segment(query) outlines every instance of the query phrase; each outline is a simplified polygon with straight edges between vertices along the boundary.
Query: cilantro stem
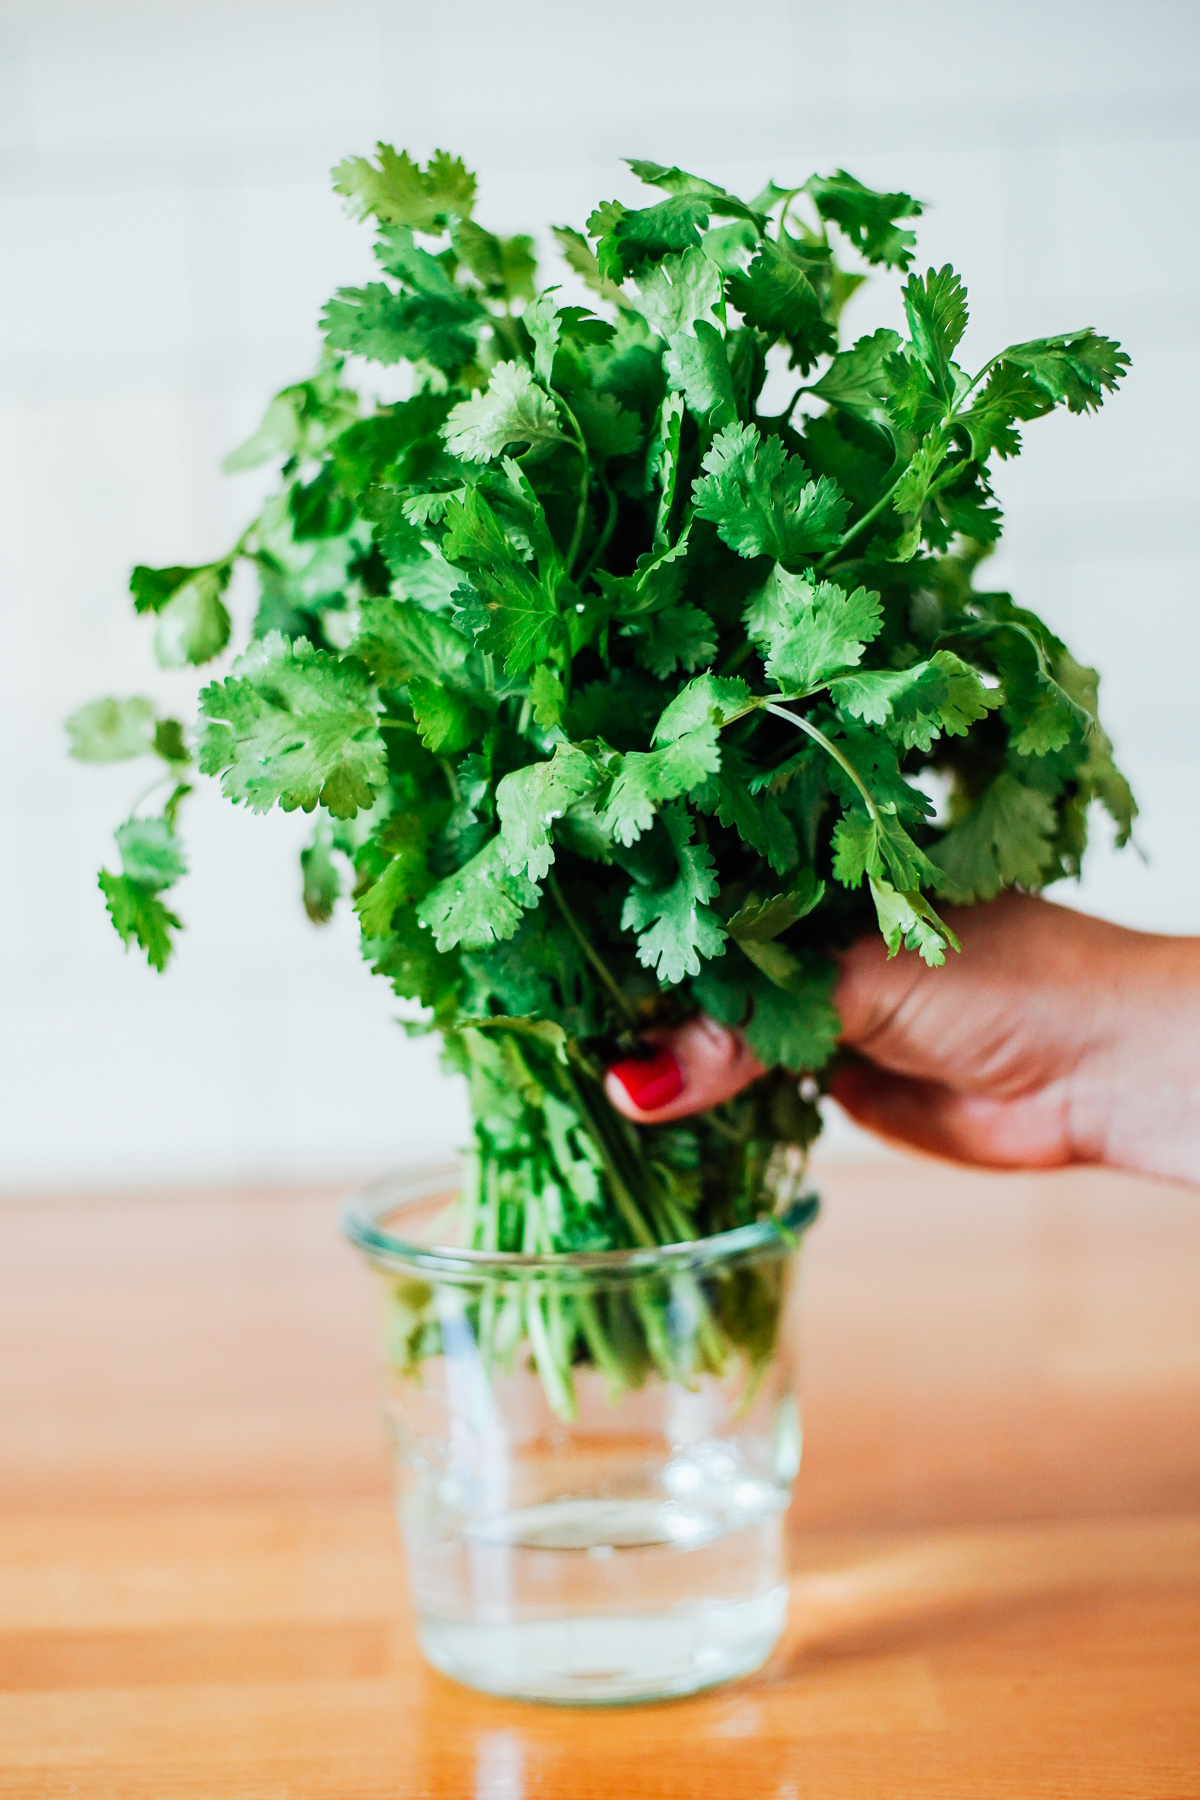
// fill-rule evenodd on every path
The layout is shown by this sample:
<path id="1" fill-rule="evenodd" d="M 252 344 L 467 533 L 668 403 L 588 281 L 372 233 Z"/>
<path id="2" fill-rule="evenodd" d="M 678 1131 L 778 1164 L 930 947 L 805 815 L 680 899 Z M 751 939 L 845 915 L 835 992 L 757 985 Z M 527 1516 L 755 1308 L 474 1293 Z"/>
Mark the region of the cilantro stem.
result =
<path id="1" fill-rule="evenodd" d="M 439 760 L 448 785 L 453 802 L 457 805 L 461 803 L 461 793 L 454 766 L 447 758 L 440 758 Z"/>
<path id="2" fill-rule="evenodd" d="M 617 495 L 606 480 L 601 476 L 600 481 L 607 500 L 607 510 L 605 522 L 596 544 L 586 562 L 580 576 L 580 582 L 584 581 L 604 555 L 616 524 L 618 506 Z"/>
<path id="3" fill-rule="evenodd" d="M 809 721 L 801 715 L 791 713 L 781 706 L 768 702 L 763 709 L 790 723 L 805 733 L 824 748 L 850 778 L 863 800 L 874 824 L 882 829 L 883 822 L 877 807 L 858 772 L 837 746 Z"/>
<path id="4" fill-rule="evenodd" d="M 741 666 L 755 650 L 756 646 L 752 640 L 746 639 L 730 656 L 721 667 L 718 672 L 719 676 L 724 677 L 729 676 Z"/>
<path id="5" fill-rule="evenodd" d="M 159 775 L 145 788 L 140 792 L 132 804 L 130 811 L 131 817 L 135 814 L 140 806 L 156 791 L 170 781 L 175 780 L 175 772 L 169 768 L 165 773 Z"/>
<path id="6" fill-rule="evenodd" d="M 907 462 L 896 478 L 880 498 L 859 521 L 846 532 L 835 547 L 831 550 L 815 565 L 817 572 L 823 571 L 838 558 L 849 543 L 870 523 L 879 515 L 890 501 L 909 466 Z"/>
<path id="7" fill-rule="evenodd" d="M 910 459 L 875 505 L 867 512 L 815 566 L 818 572 L 825 570 L 842 552 L 864 527 L 875 519 L 891 499 L 913 459 Z M 989 360 L 973 378 L 961 394 L 947 403 L 942 426 L 949 427 L 957 421 L 962 405 L 984 377 L 1002 357 L 996 356 Z M 799 393 L 809 391 L 801 388 L 793 398 L 793 405 Z"/>
<path id="8" fill-rule="evenodd" d="M 575 525 L 565 561 L 568 575 L 572 573 L 580 548 L 587 516 L 591 469 L 585 441 L 579 424 L 572 410 L 562 396 L 556 393 L 552 397 L 562 410 L 571 426 L 575 444 L 579 451 L 582 462 L 579 501 Z"/>
<path id="9" fill-rule="evenodd" d="M 547 885 L 564 920 L 579 946 L 607 989 L 619 1012 L 631 1029 L 636 1030 L 639 1024 L 638 1017 L 630 1006 L 619 985 L 598 953 L 585 935 L 567 904 L 555 876 L 550 874 Z"/>
<path id="10" fill-rule="evenodd" d="M 635 1242 L 644 1247 L 654 1247 L 657 1242 L 640 1209 L 634 1191 L 637 1181 L 630 1178 L 629 1164 L 649 1178 L 649 1170 L 620 1134 L 626 1129 L 609 1103 L 597 1079 L 578 1065 L 575 1072 L 568 1068 L 565 1077 L 577 1106 L 605 1163 L 615 1201 L 630 1230 Z"/>

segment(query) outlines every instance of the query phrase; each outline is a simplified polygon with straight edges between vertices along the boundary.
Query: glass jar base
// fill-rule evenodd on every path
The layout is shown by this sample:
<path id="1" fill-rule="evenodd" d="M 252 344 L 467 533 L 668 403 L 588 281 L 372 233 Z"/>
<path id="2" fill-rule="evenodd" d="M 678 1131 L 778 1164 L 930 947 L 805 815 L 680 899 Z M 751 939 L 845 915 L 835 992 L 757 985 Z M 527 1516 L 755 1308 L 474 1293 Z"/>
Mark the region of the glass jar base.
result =
<path id="1" fill-rule="evenodd" d="M 484 1624 L 420 1616 L 420 1643 L 427 1660 L 442 1673 L 472 1688 L 505 1697 L 572 1705 L 622 1705 L 686 1695 L 749 1673 L 765 1661 L 780 1638 L 786 1621 L 787 1589 L 783 1584 L 748 1600 L 723 1600 L 647 1614 L 580 1616 L 566 1619 Z"/>

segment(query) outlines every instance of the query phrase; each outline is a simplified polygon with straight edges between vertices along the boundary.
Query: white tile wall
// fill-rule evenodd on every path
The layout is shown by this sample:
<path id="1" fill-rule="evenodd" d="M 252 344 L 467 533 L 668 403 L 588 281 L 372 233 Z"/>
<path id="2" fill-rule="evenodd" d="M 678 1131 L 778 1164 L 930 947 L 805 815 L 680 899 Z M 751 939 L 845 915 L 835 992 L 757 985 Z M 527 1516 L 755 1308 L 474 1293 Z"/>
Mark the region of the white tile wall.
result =
<path id="1" fill-rule="evenodd" d="M 93 876 L 137 781 L 129 768 L 89 771 L 65 759 L 61 716 L 97 692 L 142 690 L 183 705 L 190 678 L 158 673 L 123 593 L 129 564 L 206 557 L 224 545 L 253 505 L 258 477 L 221 478 L 219 458 L 255 424 L 266 395 L 310 365 L 320 303 L 370 267 L 368 234 L 345 219 L 327 184 L 331 163 L 385 135 L 422 153 L 447 143 L 482 170 L 485 217 L 504 231 L 582 219 L 598 197 L 632 191 L 620 155 L 652 155 L 694 166 L 737 189 L 835 164 L 930 200 L 921 255 L 955 262 L 975 290 L 968 352 L 1089 321 L 1123 339 L 1135 362 L 1127 389 L 1098 419 L 1044 421 L 998 484 L 1011 521 L 995 573 L 1046 614 L 1104 674 L 1107 719 L 1144 805 L 1140 837 L 1149 862 L 1099 852 L 1074 902 L 1148 928 L 1198 929 L 1200 752 L 1192 693 L 1200 646 L 1195 517 L 1200 465 L 1193 419 L 1199 289 L 1200 7 L 1054 0 L 994 7 L 971 0 L 820 0 L 628 0 L 587 8 L 540 0 L 349 1 L 335 9 L 285 1 L 13 0 L 0 7 L 0 510 L 2 836 L 8 866 L 0 897 L 0 1184 L 15 1187 L 362 1171 L 453 1144 L 464 1128 L 460 1096 L 438 1076 L 432 1049 L 396 1029 L 392 996 L 358 963 L 348 919 L 315 933 L 301 915 L 294 864 L 303 819 L 250 819 L 206 792 L 187 823 L 195 870 L 178 892 L 189 929 L 177 966 L 162 980 L 123 953 L 104 916 Z M 867 292 L 855 301 L 855 327 L 885 322 L 896 303 Z"/>

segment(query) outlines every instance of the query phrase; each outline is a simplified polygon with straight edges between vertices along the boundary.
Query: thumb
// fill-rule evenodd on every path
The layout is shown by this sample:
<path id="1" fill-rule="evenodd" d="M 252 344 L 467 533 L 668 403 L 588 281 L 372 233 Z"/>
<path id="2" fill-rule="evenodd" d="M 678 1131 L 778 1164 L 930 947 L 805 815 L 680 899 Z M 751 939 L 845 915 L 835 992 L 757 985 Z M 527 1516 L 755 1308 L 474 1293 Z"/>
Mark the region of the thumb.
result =
<path id="1" fill-rule="evenodd" d="M 606 1077 L 606 1091 L 613 1107 L 637 1123 L 661 1123 L 684 1117 L 729 1100 L 765 1071 L 750 1051 L 739 1033 L 721 1026 L 703 1014 L 680 1026 L 652 1031 L 645 1040 L 650 1056 L 623 1060 L 610 1067 Z"/>

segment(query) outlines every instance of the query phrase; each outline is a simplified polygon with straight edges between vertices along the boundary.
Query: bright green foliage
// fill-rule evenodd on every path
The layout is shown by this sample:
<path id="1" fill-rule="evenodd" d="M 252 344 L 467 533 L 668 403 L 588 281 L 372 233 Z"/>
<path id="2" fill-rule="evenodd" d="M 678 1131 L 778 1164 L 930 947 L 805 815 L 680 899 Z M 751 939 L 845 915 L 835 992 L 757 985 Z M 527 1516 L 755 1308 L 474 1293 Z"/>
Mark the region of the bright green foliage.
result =
<path id="1" fill-rule="evenodd" d="M 531 881 L 540 882 L 546 875 L 554 858 L 551 841 L 554 821 L 599 784 L 602 773 L 590 757 L 572 746 L 559 744 L 551 760 L 516 770 L 504 777 L 496 789 L 496 808 L 501 823 L 500 856 L 513 873 L 526 873 Z"/>
<path id="2" fill-rule="evenodd" d="M 330 821 L 323 816 L 318 818 L 310 843 L 300 852 L 302 880 L 302 899 L 307 917 L 315 924 L 326 924 L 332 917 L 335 904 L 342 894 L 342 878 L 333 856 L 333 829 Z"/>
<path id="3" fill-rule="evenodd" d="M 102 868 L 98 880 L 112 922 L 127 949 L 135 940 L 144 952 L 151 967 L 162 973 L 173 949 L 171 931 L 181 929 L 182 921 L 165 906 L 153 889 L 126 875 L 116 876 Z"/>
<path id="4" fill-rule="evenodd" d="M 722 539 L 743 557 L 766 555 L 789 567 L 837 544 L 849 507 L 834 482 L 823 476 L 815 483 L 799 458 L 788 455 L 780 437 L 762 437 L 754 423 L 726 426 L 702 461 L 705 477 L 695 485 L 696 515 L 715 524 Z"/>
<path id="5" fill-rule="evenodd" d="M 941 872 L 941 889 L 956 902 L 991 899 L 1005 887 L 1018 883 L 1033 888 L 1040 887 L 1053 862 L 1057 823 L 1054 803 L 1048 794 L 1020 783 L 1010 772 L 1003 770 L 932 850 L 933 858 Z"/>
<path id="6" fill-rule="evenodd" d="M 806 187 L 823 219 L 835 222 L 869 262 L 904 269 L 910 264 L 916 235 L 896 222 L 901 219 L 919 217 L 922 211 L 921 204 L 905 193 L 879 194 L 868 189 L 843 170 L 828 178 L 811 177 Z"/>
<path id="7" fill-rule="evenodd" d="M 70 754 L 82 762 L 103 763 L 124 760 L 149 753 L 154 747 L 156 723 L 154 704 L 147 699 L 136 697 L 124 701 L 106 697 L 83 706 L 67 719 L 65 727 L 70 739 Z"/>
<path id="8" fill-rule="evenodd" d="M 532 447 L 550 445 L 561 436 L 557 413 L 545 387 L 536 384 L 527 366 L 516 363 L 498 363 L 486 392 L 453 408 L 444 431 L 449 452 L 467 462 L 485 462 L 497 458 L 510 443 Z"/>
<path id="9" fill-rule="evenodd" d="M 633 752 L 621 759 L 604 810 L 604 824 L 620 844 L 629 846 L 653 824 L 658 807 L 689 793 L 720 768 L 721 755 L 716 724 L 707 721 L 650 753 Z"/>
<path id="10" fill-rule="evenodd" d="M 154 892 L 167 888 L 187 872 L 186 862 L 169 818 L 133 818 L 119 828 L 115 834 L 117 846 L 121 854 L 124 876 Z"/>
<path id="11" fill-rule="evenodd" d="M 849 596 L 832 581 L 812 582 L 777 565 L 746 613 L 746 628 L 763 658 L 766 675 L 782 689 L 803 695 L 824 684 L 832 674 L 860 663 L 868 643 L 878 634 L 882 621 L 879 595 L 860 587 Z"/>
<path id="12" fill-rule="evenodd" d="M 132 573 L 130 586 L 137 612 L 153 611 L 160 616 L 154 642 L 156 657 L 162 667 L 172 668 L 205 663 L 220 653 L 228 642 L 232 623 L 222 597 L 230 579 L 232 563 L 228 560 L 201 568 L 173 567 L 157 570 L 138 565 Z"/>
<path id="13" fill-rule="evenodd" d="M 226 589 L 240 559 L 260 589 L 249 643 L 200 693 L 197 763 L 237 803 L 316 814 L 302 861 L 304 906 L 321 923 L 350 896 L 368 964 L 423 1013 L 470 1086 L 479 1168 L 466 1229 L 499 1248 L 570 1249 L 690 1237 L 749 1219 L 776 1203 L 771 1146 L 809 1141 L 820 1119 L 796 1089 L 797 1070 L 825 1075 L 838 1039 L 833 952 L 868 929 L 936 965 L 956 947 L 933 902 L 976 900 L 1078 873 L 1093 800 L 1128 838 L 1134 804 L 1096 719 L 1097 683 L 1038 618 L 974 578 L 1002 526 L 989 469 L 1020 451 L 1020 430 L 1050 411 L 1091 412 L 1118 385 L 1129 359 L 1090 329 L 1002 349 L 977 368 L 960 367 L 969 302 L 951 267 L 894 275 L 905 332 L 882 326 L 839 351 L 839 313 L 869 264 L 909 272 L 921 206 L 906 193 L 876 194 L 843 171 L 742 199 L 674 165 L 633 162 L 648 204 L 600 203 L 583 231 L 556 228 L 561 265 L 537 274 L 530 237 L 496 235 L 475 219 L 475 176 L 441 151 L 425 166 L 383 145 L 334 172 L 352 213 L 374 221 L 377 278 L 334 296 L 324 314 L 328 348 L 314 376 L 281 392 L 230 468 L 277 462 L 278 487 L 232 550 L 202 566 L 135 569 L 131 590 L 169 667 L 221 656 L 231 635 Z M 175 829 L 190 738 L 145 699 L 84 706 L 68 722 L 73 756 L 97 763 L 156 753 L 169 802 L 119 829 L 122 873 L 100 877 L 115 928 L 161 968 L 177 922 L 160 897 L 185 868 Z M 624 1125 L 603 1100 L 602 1068 L 647 1029 L 703 1009 L 743 1031 L 769 1075 L 721 1113 L 657 1131 Z M 525 1342 L 559 1411 L 570 1411 L 573 1360 L 639 1380 L 670 1340 L 652 1307 L 619 1352 L 596 1320 L 548 1305 L 536 1320 L 494 1326 L 497 1358 Z M 341 354 L 410 367 L 409 398 L 377 405 L 352 387 Z M 751 1325 L 735 1307 L 709 1345 L 750 1344 Z M 796 391 L 781 411 L 762 394 L 791 371 Z M 438 1326 L 407 1311 L 405 1343 Z M 950 796 L 938 818 L 924 787 Z"/>
<path id="14" fill-rule="evenodd" d="M 436 230 L 450 219 L 469 220 L 473 209 L 476 182 L 460 160 L 436 151 L 424 172 L 404 151 L 398 155 L 392 147 L 379 143 L 376 163 L 362 157 L 349 157 L 333 171 L 334 190 L 348 198 L 352 212 L 361 217 L 372 215 L 383 225 L 399 225 L 422 231 Z"/>
<path id="15" fill-rule="evenodd" d="M 540 892 L 529 880 L 508 870 L 500 838 L 495 838 L 458 870 L 434 887 L 417 908 L 417 921 L 434 933 L 438 949 L 444 951 L 460 946 L 480 949 L 511 936 L 521 921 L 522 910 L 538 905 Z"/>
<path id="16" fill-rule="evenodd" d="M 286 811 L 299 807 L 310 812 L 319 801 L 334 818 L 346 818 L 372 803 L 385 778 L 383 748 L 365 674 L 357 665 L 315 649 L 302 637 L 292 642 L 273 632 L 236 661 L 231 676 L 202 690 L 199 707 L 205 724 L 200 742 L 199 765 L 202 774 L 222 774 L 222 789 L 230 799 L 264 812 L 277 803 Z"/>
<path id="17" fill-rule="evenodd" d="M 849 715 L 881 727 L 892 740 L 907 749 L 915 747 L 927 752 L 941 732 L 964 737 L 969 727 L 1001 703 L 1001 691 L 984 685 L 976 671 L 951 652 L 939 649 L 929 660 L 898 671 L 882 670 L 843 676 L 829 684 L 836 703 Z"/>
<path id="18" fill-rule="evenodd" d="M 661 816 L 677 859 L 678 873 L 667 887 L 650 889 L 635 884 L 627 894 L 622 913 L 622 927 L 638 933 L 638 961 L 655 970 L 660 980 L 671 984 L 701 972 L 701 959 L 721 955 L 725 933 L 717 916 L 707 904 L 719 892 L 710 849 L 690 842 L 695 831 L 685 811 L 670 807 Z"/>

